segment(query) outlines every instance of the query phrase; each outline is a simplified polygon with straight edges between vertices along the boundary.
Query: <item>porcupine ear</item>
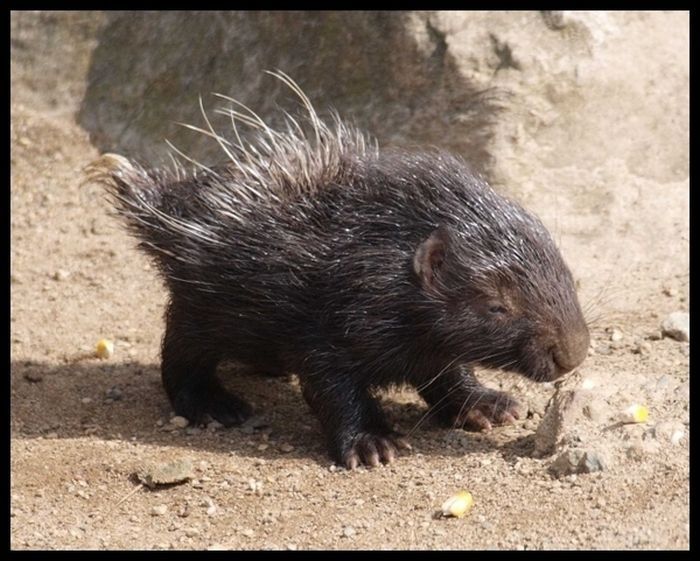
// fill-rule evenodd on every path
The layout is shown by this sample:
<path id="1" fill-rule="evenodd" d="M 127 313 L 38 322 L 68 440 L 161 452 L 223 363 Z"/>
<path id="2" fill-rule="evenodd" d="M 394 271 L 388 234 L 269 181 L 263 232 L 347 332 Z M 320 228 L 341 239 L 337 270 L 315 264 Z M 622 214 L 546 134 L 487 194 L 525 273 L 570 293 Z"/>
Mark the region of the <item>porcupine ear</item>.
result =
<path id="1" fill-rule="evenodd" d="M 413 267 L 415 272 L 420 280 L 423 287 L 430 289 L 434 288 L 437 274 L 444 261 L 446 249 L 449 241 L 449 232 L 446 226 L 439 226 L 419 245 L 414 255 L 413 262 Z"/>

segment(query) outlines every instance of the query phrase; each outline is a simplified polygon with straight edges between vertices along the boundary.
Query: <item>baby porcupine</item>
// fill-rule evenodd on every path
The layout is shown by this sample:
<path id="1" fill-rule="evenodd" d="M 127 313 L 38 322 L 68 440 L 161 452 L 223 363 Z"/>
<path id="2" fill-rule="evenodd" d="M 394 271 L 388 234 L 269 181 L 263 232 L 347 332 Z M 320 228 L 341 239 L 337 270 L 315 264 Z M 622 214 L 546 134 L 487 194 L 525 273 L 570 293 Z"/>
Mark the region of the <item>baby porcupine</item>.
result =
<path id="1" fill-rule="evenodd" d="M 209 416 L 228 426 L 243 422 L 252 411 L 244 400 L 225 389 L 215 375 L 218 362 L 230 359 L 264 373 L 296 373 L 305 398 L 324 430 L 332 459 L 350 468 L 394 460 L 398 448 L 409 447 L 404 438 L 393 431 L 373 394 L 375 389 L 402 383 L 414 386 L 445 425 L 481 429 L 518 418 L 517 402 L 505 393 L 483 387 L 473 375 L 474 366 L 507 369 L 539 381 L 555 379 L 579 365 L 587 354 L 589 335 L 570 272 L 544 225 L 532 214 L 493 190 L 459 158 L 441 151 L 380 151 L 359 132 L 336 117 L 331 127 L 321 122 L 303 93 L 285 74 L 275 75 L 297 92 L 309 110 L 310 135 L 288 114 L 285 132 L 273 131 L 252 112 L 230 111 L 232 118 L 257 129 L 253 140 L 243 141 L 234 125 L 235 139 L 223 139 L 210 127 L 205 133 L 217 140 L 229 158 L 225 165 L 188 172 L 176 165 L 174 169 L 146 169 L 120 156 L 107 154 L 90 167 L 92 176 L 106 184 L 125 223 L 157 265 L 170 291 L 162 349 L 162 380 L 175 412 L 197 423 Z"/>

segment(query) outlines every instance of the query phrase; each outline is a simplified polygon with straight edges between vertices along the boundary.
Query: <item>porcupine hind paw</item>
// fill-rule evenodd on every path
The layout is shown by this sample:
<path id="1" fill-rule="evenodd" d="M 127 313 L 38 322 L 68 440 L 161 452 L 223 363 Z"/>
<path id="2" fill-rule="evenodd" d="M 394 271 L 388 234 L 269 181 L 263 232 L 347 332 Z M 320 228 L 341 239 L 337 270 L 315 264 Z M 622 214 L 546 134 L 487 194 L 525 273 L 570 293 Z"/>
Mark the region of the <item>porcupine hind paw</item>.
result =
<path id="1" fill-rule="evenodd" d="M 176 413 L 186 418 L 194 424 L 204 423 L 209 417 L 228 427 L 241 424 L 252 415 L 253 410 L 250 404 L 235 394 L 223 388 L 219 381 L 210 381 L 207 385 L 194 388 L 182 389 L 175 398 L 173 404 Z"/>

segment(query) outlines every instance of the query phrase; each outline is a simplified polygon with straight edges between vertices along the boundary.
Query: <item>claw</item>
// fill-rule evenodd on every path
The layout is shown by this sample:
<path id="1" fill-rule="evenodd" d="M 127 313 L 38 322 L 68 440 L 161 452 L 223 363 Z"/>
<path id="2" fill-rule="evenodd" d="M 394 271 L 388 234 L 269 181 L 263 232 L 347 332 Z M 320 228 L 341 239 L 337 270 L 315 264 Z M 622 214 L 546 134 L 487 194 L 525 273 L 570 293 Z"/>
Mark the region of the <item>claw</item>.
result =
<path id="1" fill-rule="evenodd" d="M 410 450 L 412 446 L 401 436 L 392 434 L 386 435 L 381 435 L 370 433 L 360 433 L 355 437 L 349 450 L 344 453 L 342 463 L 349 469 L 355 469 L 361 464 L 371 467 L 376 467 L 382 464 L 389 464 L 394 462 L 398 454 L 398 450 Z"/>

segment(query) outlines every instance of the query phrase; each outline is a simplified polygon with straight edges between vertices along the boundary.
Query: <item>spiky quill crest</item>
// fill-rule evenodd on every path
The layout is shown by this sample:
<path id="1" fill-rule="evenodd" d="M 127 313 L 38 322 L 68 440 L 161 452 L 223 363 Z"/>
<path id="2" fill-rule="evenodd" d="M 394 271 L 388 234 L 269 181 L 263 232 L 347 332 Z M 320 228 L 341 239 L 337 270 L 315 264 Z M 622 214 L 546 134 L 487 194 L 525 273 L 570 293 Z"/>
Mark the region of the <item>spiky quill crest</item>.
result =
<path id="1" fill-rule="evenodd" d="M 313 197 L 316 191 L 331 183 L 341 184 L 350 180 L 354 162 L 378 157 L 377 143 L 358 129 L 344 121 L 333 111 L 331 126 L 321 121 L 306 95 L 294 81 L 283 72 L 267 72 L 279 79 L 296 93 L 306 108 L 308 115 L 304 125 L 311 125 L 313 134 L 309 137 L 301 123 L 289 113 L 284 114 L 286 128 L 284 132 L 273 130 L 253 111 L 235 99 L 221 94 L 213 94 L 241 108 L 244 112 L 232 108 L 215 110 L 230 117 L 234 139 L 226 138 L 215 131 L 204 109 L 201 96 L 199 102 L 206 129 L 183 123 L 178 124 L 214 139 L 227 157 L 227 165 L 213 169 L 189 157 L 166 140 L 175 154 L 193 165 L 188 172 L 172 154 L 173 164 L 170 168 L 148 169 L 117 154 L 106 153 L 86 168 L 87 179 L 105 184 L 122 215 L 136 235 L 144 227 L 168 229 L 192 236 L 203 243 L 217 245 L 226 244 L 227 240 L 217 238 L 218 225 L 232 221 L 243 225 L 250 221 L 245 211 L 255 205 L 281 204 L 300 197 Z M 204 176 L 210 188 L 190 191 L 187 195 L 193 205 L 209 212 L 190 218 L 166 212 L 161 208 L 163 186 L 194 180 Z M 256 134 L 240 136 L 237 121 L 252 128 Z"/>

